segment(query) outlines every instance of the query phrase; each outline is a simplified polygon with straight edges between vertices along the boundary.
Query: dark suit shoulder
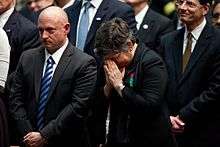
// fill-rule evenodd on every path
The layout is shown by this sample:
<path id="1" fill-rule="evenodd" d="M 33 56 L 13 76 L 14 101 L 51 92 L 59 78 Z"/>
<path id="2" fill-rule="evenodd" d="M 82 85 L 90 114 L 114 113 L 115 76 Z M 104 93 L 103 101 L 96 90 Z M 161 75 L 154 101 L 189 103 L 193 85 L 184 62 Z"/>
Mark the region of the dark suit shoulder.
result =
<path id="1" fill-rule="evenodd" d="M 14 12 L 11 17 L 12 20 L 10 20 L 10 19 L 9 17 L 9 21 L 14 21 L 13 20 L 18 24 L 20 28 L 19 29 L 28 33 L 29 33 L 29 31 L 33 30 L 37 30 L 37 29 L 36 25 L 29 20 L 23 16 L 18 12 Z"/>
<path id="2" fill-rule="evenodd" d="M 141 54 L 142 54 L 144 55 L 143 56 L 139 56 L 139 59 L 137 60 L 142 60 L 143 63 L 148 63 L 157 61 L 162 62 L 162 60 L 160 56 L 153 50 L 152 50 L 143 44 L 140 44 L 138 48 L 140 48 L 137 50 L 141 50 L 137 52 L 145 52 L 144 54 L 143 53 L 138 53 Z"/>
<path id="3" fill-rule="evenodd" d="M 39 47 L 40 43 L 38 30 L 35 24 L 20 14 L 16 11 L 14 11 L 8 20 L 4 27 L 4 28 L 9 36 L 9 40 L 14 44 L 11 45 L 15 48 L 20 48 L 17 50 L 26 50 L 32 48 Z M 14 39 L 18 38 L 17 39 L 17 40 Z M 10 40 L 12 39 L 13 41 Z"/>
<path id="4" fill-rule="evenodd" d="M 177 35 L 181 33 L 181 31 L 179 30 L 176 30 L 172 31 L 166 34 L 161 37 L 162 42 L 167 41 L 169 40 L 174 41 L 174 40 L 177 36 Z"/>
<path id="5" fill-rule="evenodd" d="M 150 15 L 150 19 L 155 20 L 157 22 L 159 22 L 164 25 L 164 23 L 167 24 L 173 22 L 168 18 L 166 17 L 151 9 L 149 9 L 148 12 L 149 14 L 147 15 Z"/>
<path id="6" fill-rule="evenodd" d="M 79 49 L 74 46 L 71 45 L 71 47 L 73 51 L 73 58 L 76 58 L 73 60 L 79 60 L 80 62 L 83 61 L 95 60 L 94 57 L 93 57 L 90 55 L 86 53 L 85 53 Z"/>
<path id="7" fill-rule="evenodd" d="M 116 9 L 116 8 L 121 11 L 124 10 L 132 9 L 133 8 L 129 5 L 125 3 L 118 0 L 111 0 L 110 2 L 111 4 L 109 5 L 114 6 L 112 8 Z"/>
<path id="8" fill-rule="evenodd" d="M 37 47 L 39 48 L 30 49 L 23 52 L 22 55 L 24 57 L 31 58 L 36 55 L 38 55 L 42 53 L 44 53 L 44 48 L 42 47 Z"/>
<path id="9" fill-rule="evenodd" d="M 28 35 L 32 36 L 33 34 L 34 33 L 38 35 L 38 30 L 36 25 L 32 22 L 20 14 L 17 15 L 19 15 L 18 20 L 20 24 L 19 26 L 22 27 L 19 29 L 25 33 L 28 33 L 26 34 L 24 35 Z"/>

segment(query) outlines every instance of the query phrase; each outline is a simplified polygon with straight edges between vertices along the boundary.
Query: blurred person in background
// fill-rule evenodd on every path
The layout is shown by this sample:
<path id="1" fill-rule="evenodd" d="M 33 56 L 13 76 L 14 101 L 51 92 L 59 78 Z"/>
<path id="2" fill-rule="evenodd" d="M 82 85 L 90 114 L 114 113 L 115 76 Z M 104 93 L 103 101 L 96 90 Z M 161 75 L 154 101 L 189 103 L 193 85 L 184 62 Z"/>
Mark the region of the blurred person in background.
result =
<path id="1" fill-rule="evenodd" d="M 31 11 L 35 11 L 36 12 L 43 9 L 44 8 L 45 8 L 49 6 L 53 5 L 54 1 L 55 0 L 28 0 L 27 2 L 27 6 Z"/>
<path id="2" fill-rule="evenodd" d="M 172 21 L 168 18 L 158 13 L 150 8 L 149 9 L 150 0 L 123 0 L 130 5 L 131 5 L 134 10 L 135 14 L 135 18 L 137 22 L 138 37 L 139 41 L 143 42 L 147 46 L 158 53 L 162 52 L 161 51 L 159 47 L 160 40 L 161 36 L 174 30 L 174 26 Z"/>
<path id="3" fill-rule="evenodd" d="M 215 0 L 212 8 L 212 22 L 215 27 L 220 28 L 220 0 Z"/>
<path id="4" fill-rule="evenodd" d="M 52 5 L 53 5 L 54 1 L 55 0 L 27 0 L 25 4 L 21 10 L 19 12 L 25 17 L 31 21 L 35 24 L 37 25 L 37 21 L 41 10 Z"/>
<path id="5" fill-rule="evenodd" d="M 77 0 L 54 0 L 55 4 L 63 9 L 65 9 L 69 7 L 74 4 L 74 2 Z"/>
<path id="6" fill-rule="evenodd" d="M 37 21 L 40 13 L 43 9 L 53 5 L 55 5 L 62 8 L 63 9 L 65 9 L 72 5 L 76 1 L 74 0 L 27 0 L 25 4 L 19 12 L 25 17 L 30 20 L 37 25 Z"/>

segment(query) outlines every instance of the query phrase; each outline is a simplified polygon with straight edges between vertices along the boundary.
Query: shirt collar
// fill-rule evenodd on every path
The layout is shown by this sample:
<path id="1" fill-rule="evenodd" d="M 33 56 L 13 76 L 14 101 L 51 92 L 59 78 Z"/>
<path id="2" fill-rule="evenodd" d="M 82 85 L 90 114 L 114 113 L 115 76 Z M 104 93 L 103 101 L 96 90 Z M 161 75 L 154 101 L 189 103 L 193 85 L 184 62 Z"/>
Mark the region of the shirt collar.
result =
<path id="1" fill-rule="evenodd" d="M 207 22 L 205 18 L 204 18 L 201 24 L 196 27 L 193 31 L 191 31 L 192 34 L 194 39 L 197 40 L 198 40 L 199 37 L 205 26 Z M 188 31 L 186 28 L 185 32 L 184 36 L 186 37 L 184 37 L 186 40 Z"/>
<path id="2" fill-rule="evenodd" d="M 72 4 L 76 1 L 74 0 L 70 0 L 69 2 L 62 7 L 62 9 L 65 9 L 72 5 L 74 5 Z"/>
<path id="3" fill-rule="evenodd" d="M 103 0 L 90 0 L 90 2 L 94 8 L 99 8 L 99 7 Z M 83 0 L 82 5 L 83 6 L 88 0 Z"/>
<path id="4" fill-rule="evenodd" d="M 14 10 L 14 6 L 11 7 L 11 8 L 6 11 L 2 14 L 0 16 L 0 21 L 5 21 L 5 23 L 4 22 L 3 26 L 0 27 L 4 27 L 5 24 L 6 23 L 13 12 Z"/>
<path id="5" fill-rule="evenodd" d="M 149 8 L 149 6 L 147 3 L 146 5 L 135 17 L 137 24 L 137 29 L 139 30 L 141 24 Z"/>
<path id="6" fill-rule="evenodd" d="M 54 53 L 52 55 L 46 50 L 48 49 L 45 49 L 45 55 L 46 59 L 45 57 L 46 60 L 44 61 L 48 61 L 47 60 L 51 55 L 53 59 L 56 65 L 57 64 L 58 64 L 61 57 L 63 53 L 67 47 L 67 46 L 69 42 L 68 38 L 67 37 L 65 44 L 59 49 Z"/>

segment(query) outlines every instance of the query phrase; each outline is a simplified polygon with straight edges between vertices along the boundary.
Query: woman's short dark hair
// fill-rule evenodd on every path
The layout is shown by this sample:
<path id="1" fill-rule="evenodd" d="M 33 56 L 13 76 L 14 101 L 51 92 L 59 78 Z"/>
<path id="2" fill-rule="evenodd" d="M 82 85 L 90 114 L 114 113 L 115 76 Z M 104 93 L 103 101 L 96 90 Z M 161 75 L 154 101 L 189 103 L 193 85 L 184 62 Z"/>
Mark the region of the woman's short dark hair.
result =
<path id="1" fill-rule="evenodd" d="M 99 56 L 104 56 L 108 54 L 116 52 L 120 52 L 128 49 L 127 44 L 128 39 L 130 39 L 134 44 L 136 41 L 136 40 L 132 32 L 129 28 L 126 22 L 124 21 L 120 18 L 113 18 L 113 19 L 102 24 L 100 28 L 97 30 L 95 40 L 95 44 L 96 52 L 97 52 Z"/>

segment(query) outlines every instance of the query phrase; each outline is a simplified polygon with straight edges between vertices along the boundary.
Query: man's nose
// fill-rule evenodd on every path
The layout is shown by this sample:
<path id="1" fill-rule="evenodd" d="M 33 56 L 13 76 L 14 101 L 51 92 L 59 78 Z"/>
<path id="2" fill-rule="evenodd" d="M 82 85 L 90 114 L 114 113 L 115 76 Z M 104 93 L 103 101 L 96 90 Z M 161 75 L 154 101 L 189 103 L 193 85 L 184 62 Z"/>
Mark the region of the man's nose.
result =
<path id="1" fill-rule="evenodd" d="M 41 38 L 44 39 L 48 38 L 49 36 L 48 32 L 44 30 L 44 31 L 41 32 Z"/>

